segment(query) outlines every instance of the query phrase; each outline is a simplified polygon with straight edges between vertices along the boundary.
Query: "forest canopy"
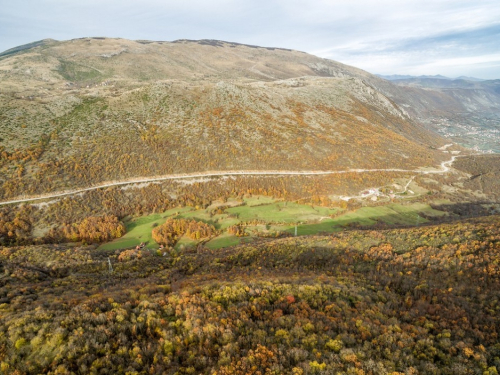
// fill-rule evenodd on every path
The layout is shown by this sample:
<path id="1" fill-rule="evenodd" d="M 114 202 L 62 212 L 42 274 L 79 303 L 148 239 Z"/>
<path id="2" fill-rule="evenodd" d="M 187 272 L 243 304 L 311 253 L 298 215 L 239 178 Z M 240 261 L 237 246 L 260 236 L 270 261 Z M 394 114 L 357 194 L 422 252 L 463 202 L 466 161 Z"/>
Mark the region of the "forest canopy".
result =
<path id="1" fill-rule="evenodd" d="M 497 374 L 500 364 L 500 217 L 492 216 L 463 222 L 407 229 L 347 231 L 330 235 L 273 239 L 217 250 L 202 249 L 196 252 L 172 252 L 164 256 L 133 256 L 96 250 L 94 246 L 32 245 L 1 249 L 0 310 L 0 370 L 6 374 L 56 373 L 219 374 Z M 114 269 L 110 273 L 108 256 Z"/>

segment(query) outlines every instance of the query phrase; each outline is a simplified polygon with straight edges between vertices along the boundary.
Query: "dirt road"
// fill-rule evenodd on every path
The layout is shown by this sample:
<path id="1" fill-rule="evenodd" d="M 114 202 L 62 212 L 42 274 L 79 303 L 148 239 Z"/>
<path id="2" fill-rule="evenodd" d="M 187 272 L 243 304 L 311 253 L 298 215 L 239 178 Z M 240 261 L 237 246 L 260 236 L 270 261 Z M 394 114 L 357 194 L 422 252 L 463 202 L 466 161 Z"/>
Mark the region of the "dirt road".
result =
<path id="1" fill-rule="evenodd" d="M 15 204 L 67 196 L 85 192 L 109 187 L 162 181 L 169 180 L 174 180 L 189 179 L 207 177 L 240 176 L 306 176 L 357 173 L 390 172 L 403 172 L 421 174 L 439 174 L 448 172 L 452 164 L 458 156 L 454 155 L 450 160 L 444 161 L 440 164 L 440 168 L 428 170 L 422 170 L 418 169 L 412 170 L 392 168 L 386 169 L 352 169 L 336 171 L 285 171 L 281 170 L 261 171 L 214 171 L 180 174 L 173 174 L 161 176 L 137 178 L 118 181 L 111 181 L 84 188 L 70 190 L 44 194 L 36 196 L 22 197 L 7 201 L 0 202 L 0 205 Z"/>

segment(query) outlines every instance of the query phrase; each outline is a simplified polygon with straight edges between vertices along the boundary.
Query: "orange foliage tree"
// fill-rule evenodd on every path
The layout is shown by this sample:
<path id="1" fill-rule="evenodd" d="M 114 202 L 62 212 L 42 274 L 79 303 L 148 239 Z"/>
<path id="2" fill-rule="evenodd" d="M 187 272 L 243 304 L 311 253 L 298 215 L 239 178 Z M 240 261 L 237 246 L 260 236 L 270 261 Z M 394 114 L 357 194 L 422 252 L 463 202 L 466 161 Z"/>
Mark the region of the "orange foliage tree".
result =
<path id="1" fill-rule="evenodd" d="M 211 225 L 199 221 L 182 219 L 168 219 L 165 223 L 153 229 L 152 234 L 153 239 L 159 244 L 167 246 L 174 246 L 182 235 L 186 235 L 192 239 L 197 240 L 214 236 L 218 231 Z"/>
<path id="2" fill-rule="evenodd" d="M 79 224 L 67 225 L 62 228 L 63 237 L 72 241 L 83 241 L 87 243 L 96 243 L 108 241 L 112 239 L 121 237 L 126 233 L 126 229 L 123 223 L 119 221 L 117 217 L 113 215 L 103 215 L 105 216 L 92 217 L 88 217 L 83 220 Z"/>

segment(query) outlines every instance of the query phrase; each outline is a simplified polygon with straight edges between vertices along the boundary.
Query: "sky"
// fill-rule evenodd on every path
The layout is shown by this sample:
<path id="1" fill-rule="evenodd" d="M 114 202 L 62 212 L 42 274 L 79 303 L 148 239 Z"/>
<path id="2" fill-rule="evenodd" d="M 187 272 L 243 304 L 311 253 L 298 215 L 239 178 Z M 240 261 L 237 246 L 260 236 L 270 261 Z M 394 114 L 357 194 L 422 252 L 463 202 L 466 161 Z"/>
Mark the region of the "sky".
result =
<path id="1" fill-rule="evenodd" d="M 61 40 L 92 36 L 99 36 L 169 41 L 180 39 L 214 39 L 270 47 L 291 48 L 358 67 L 376 74 L 468 76 L 486 79 L 500 79 L 500 0 L 478 0 L 472 1 L 452 0 L 194 0 L 0 0 L 0 51 L 46 38 Z"/>

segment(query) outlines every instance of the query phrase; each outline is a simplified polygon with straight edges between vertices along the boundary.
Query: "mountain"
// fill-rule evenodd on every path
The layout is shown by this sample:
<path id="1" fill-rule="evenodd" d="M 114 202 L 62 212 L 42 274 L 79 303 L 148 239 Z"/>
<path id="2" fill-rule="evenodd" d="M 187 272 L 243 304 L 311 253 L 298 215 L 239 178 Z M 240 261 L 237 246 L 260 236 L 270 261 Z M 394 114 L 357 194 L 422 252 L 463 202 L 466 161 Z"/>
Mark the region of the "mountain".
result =
<path id="1" fill-rule="evenodd" d="M 55 40 L 51 39 L 45 39 L 43 40 L 42 40 L 30 43 L 12 48 L 0 53 L 0 58 L 10 55 L 15 54 L 22 51 L 31 49 L 39 46 L 43 46 L 51 44 L 52 42 L 56 42 Z"/>
<path id="2" fill-rule="evenodd" d="M 398 74 L 392 75 L 383 75 L 377 74 L 378 77 L 388 80 L 392 81 L 404 79 L 425 78 L 442 79 L 447 80 L 451 80 L 452 78 L 440 75 L 423 75 L 419 76 L 405 75 L 396 75 Z"/>
<path id="3" fill-rule="evenodd" d="M 473 77 L 462 76 L 454 78 L 447 77 L 442 75 L 423 75 L 419 76 L 405 75 L 400 75 L 396 74 L 392 75 L 385 75 L 377 74 L 375 75 L 379 77 L 390 81 L 404 80 L 413 79 L 430 79 L 453 80 L 458 80 L 475 81 L 479 82 L 480 81 L 484 81 L 484 79 L 481 79 Z"/>
<path id="4" fill-rule="evenodd" d="M 474 77 L 464 76 L 460 76 L 454 79 L 460 80 L 475 81 L 485 81 L 485 79 L 476 78 Z"/>
<path id="5" fill-rule="evenodd" d="M 422 125 L 408 109 L 413 111 L 412 98 L 404 89 L 359 69 L 294 50 L 261 47 L 214 40 L 160 42 L 102 38 L 83 38 L 62 42 L 46 40 L 7 51 L 0 56 L 0 141 L 0 194 L 3 198 L 91 185 L 107 181 L 143 176 L 215 170 L 331 170 L 355 168 L 413 168 L 436 165 L 447 157 L 435 149 L 447 142 Z"/>
<path id="6" fill-rule="evenodd" d="M 394 84 L 401 86 L 444 89 L 451 88 L 473 89 L 480 90 L 488 90 L 494 93 L 498 86 L 498 80 L 487 80 L 475 81 L 464 79 L 446 79 L 430 77 L 414 77 L 410 78 L 400 79 L 390 81 Z"/>
<path id="7" fill-rule="evenodd" d="M 407 79 L 414 78 L 414 76 L 408 75 L 396 75 L 398 74 L 392 75 L 385 75 L 377 74 L 375 75 L 383 79 L 390 80 L 388 81 L 403 79 Z"/>

